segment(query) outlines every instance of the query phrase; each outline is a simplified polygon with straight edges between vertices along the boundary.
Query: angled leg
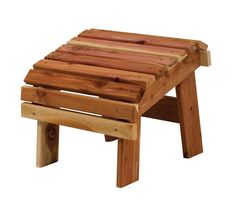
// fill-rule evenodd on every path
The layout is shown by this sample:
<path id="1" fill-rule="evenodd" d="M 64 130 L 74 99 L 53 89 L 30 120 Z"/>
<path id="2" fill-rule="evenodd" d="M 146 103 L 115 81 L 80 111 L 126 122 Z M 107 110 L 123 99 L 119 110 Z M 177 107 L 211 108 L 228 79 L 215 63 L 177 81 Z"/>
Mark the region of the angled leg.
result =
<path id="1" fill-rule="evenodd" d="M 189 158 L 194 156 L 203 152 L 200 123 L 198 105 L 196 86 L 195 77 L 195 73 L 193 72 L 192 74 L 176 87 L 177 101 L 179 116 L 181 132 L 183 151 L 183 155 L 185 158 Z"/>
<path id="2" fill-rule="evenodd" d="M 58 161 L 58 153 L 59 133 L 59 126 L 57 125 L 47 123 L 39 121 L 38 120 L 37 133 L 37 146 L 36 165 L 38 167 L 42 167 Z"/>
<path id="3" fill-rule="evenodd" d="M 139 179 L 139 162 L 140 142 L 140 132 L 141 118 L 138 118 L 136 122 L 137 122 L 137 140 L 133 141 L 130 141 L 122 139 L 118 139 L 118 150 L 117 169 L 117 187 L 123 187 L 136 181 Z"/>

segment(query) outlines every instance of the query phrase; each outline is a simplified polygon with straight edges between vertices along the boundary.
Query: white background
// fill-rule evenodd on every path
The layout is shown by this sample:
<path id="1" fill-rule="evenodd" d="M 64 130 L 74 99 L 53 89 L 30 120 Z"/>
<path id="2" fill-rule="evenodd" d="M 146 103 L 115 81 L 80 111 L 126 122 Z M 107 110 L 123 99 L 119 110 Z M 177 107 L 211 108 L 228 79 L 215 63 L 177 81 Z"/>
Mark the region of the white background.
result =
<path id="1" fill-rule="evenodd" d="M 64 1 L 2 0 L 0 4 L 0 55 L 1 59 L 0 68 L 1 101 L 0 130 L 0 203 L 27 202 L 51 202 L 158 202 L 162 203 L 171 202 L 191 203 L 208 202 L 236 202 L 236 153 L 235 86 L 236 82 L 235 51 L 235 24 L 236 14 L 233 0 L 215 1 L 200 0 L 196 1 L 144 0 L 128 1 L 92 0 L 76 1 L 68 0 Z M 20 118 L 20 87 L 27 72 L 36 61 L 40 59 L 75 35 L 88 28 L 98 28 L 177 37 L 198 39 L 207 43 L 212 54 L 213 65 L 209 68 L 201 67 L 196 71 L 201 122 L 204 146 L 204 154 L 191 159 L 183 159 L 181 145 L 179 126 L 177 124 L 149 119 L 142 119 L 142 129 L 140 175 L 140 181 L 122 189 L 115 188 L 116 170 L 116 158 L 117 142 L 105 143 L 102 135 L 63 127 L 60 132 L 60 159 L 58 163 L 39 169 L 35 167 L 36 121 Z"/>

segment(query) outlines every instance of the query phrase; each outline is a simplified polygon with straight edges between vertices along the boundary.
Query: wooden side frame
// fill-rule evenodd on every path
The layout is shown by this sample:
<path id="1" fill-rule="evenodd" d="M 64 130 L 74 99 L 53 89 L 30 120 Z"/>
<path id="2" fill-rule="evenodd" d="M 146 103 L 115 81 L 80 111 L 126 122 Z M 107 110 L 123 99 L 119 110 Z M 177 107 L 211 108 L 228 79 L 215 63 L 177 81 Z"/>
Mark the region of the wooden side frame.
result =
<path id="1" fill-rule="evenodd" d="M 81 129 L 99 133 L 106 134 L 116 137 L 128 140 L 137 140 L 137 123 L 132 123 L 105 118 L 90 115 L 63 110 L 26 103 L 22 103 L 21 108 L 21 113 L 23 117 L 29 118 L 41 121 L 58 125 L 62 125 Z"/>
<path id="2" fill-rule="evenodd" d="M 48 89 L 40 87 L 23 86 L 21 90 L 21 100 L 28 101 L 33 103 L 51 107 L 60 108 L 60 107 L 65 108 L 77 110 L 92 113 L 102 115 L 109 118 L 113 118 L 127 120 L 133 122 L 137 116 L 137 104 L 132 104 L 124 102 L 116 101 L 111 100 L 107 99 L 93 97 L 80 95 L 67 92 L 63 92 L 56 90 Z"/>
<path id="3" fill-rule="evenodd" d="M 155 104 L 162 98 L 166 95 L 165 94 L 175 87 L 179 84 L 186 78 L 195 70 L 200 66 L 200 57 L 199 52 L 195 52 L 195 53 L 189 56 L 182 62 L 172 69 L 166 72 L 166 74 L 160 78 L 151 86 L 146 90 L 139 104 L 139 109 L 137 114 L 142 115 Z"/>

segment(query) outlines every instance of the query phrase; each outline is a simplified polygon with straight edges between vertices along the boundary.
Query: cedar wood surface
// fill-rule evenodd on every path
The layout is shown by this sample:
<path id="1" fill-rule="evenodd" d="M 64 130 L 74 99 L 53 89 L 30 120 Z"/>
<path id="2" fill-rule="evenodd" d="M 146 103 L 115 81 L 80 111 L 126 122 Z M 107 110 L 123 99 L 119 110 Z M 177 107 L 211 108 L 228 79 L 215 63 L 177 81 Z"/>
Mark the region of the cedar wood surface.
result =
<path id="1" fill-rule="evenodd" d="M 22 103 L 22 116 L 33 119 L 38 120 L 37 155 L 37 166 L 41 167 L 57 161 L 58 157 L 59 125 L 63 125 L 105 134 L 106 141 L 118 140 L 117 177 L 117 187 L 122 187 L 139 180 L 139 161 L 141 116 L 180 123 L 184 158 L 189 158 L 202 152 L 201 132 L 194 71 L 200 66 L 207 66 L 211 65 L 210 53 L 206 44 L 201 41 L 121 32 L 93 29 L 84 31 L 67 42 L 34 64 L 24 80 L 28 85 L 21 88 L 21 99 L 28 103 Z M 176 88 L 177 97 L 165 96 L 172 88 Z"/>

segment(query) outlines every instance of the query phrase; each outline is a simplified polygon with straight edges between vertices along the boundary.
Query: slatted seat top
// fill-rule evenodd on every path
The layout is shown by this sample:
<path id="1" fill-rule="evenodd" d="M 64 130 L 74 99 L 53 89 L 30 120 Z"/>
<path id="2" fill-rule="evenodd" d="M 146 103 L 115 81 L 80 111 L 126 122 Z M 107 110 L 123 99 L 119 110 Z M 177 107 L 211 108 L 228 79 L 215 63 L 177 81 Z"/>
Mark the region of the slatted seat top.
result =
<path id="1" fill-rule="evenodd" d="M 33 69 L 29 71 L 24 81 L 28 84 L 38 88 L 42 88 L 45 90 L 39 94 L 44 95 L 50 90 L 63 90 L 67 92 L 82 93 L 82 97 L 89 96 L 94 96 L 102 99 L 130 103 L 138 104 L 145 93 L 156 82 L 163 79 L 168 80 L 168 73 L 177 68 L 181 68 L 180 64 L 189 58 L 195 55 L 193 54 L 207 49 L 207 45 L 199 41 L 156 36 L 101 30 L 92 29 L 84 31 L 61 46 L 33 65 Z M 35 100 L 31 98 L 32 102 L 47 104 L 48 102 L 43 98 Z M 21 98 L 27 100 L 31 99 Z"/>

